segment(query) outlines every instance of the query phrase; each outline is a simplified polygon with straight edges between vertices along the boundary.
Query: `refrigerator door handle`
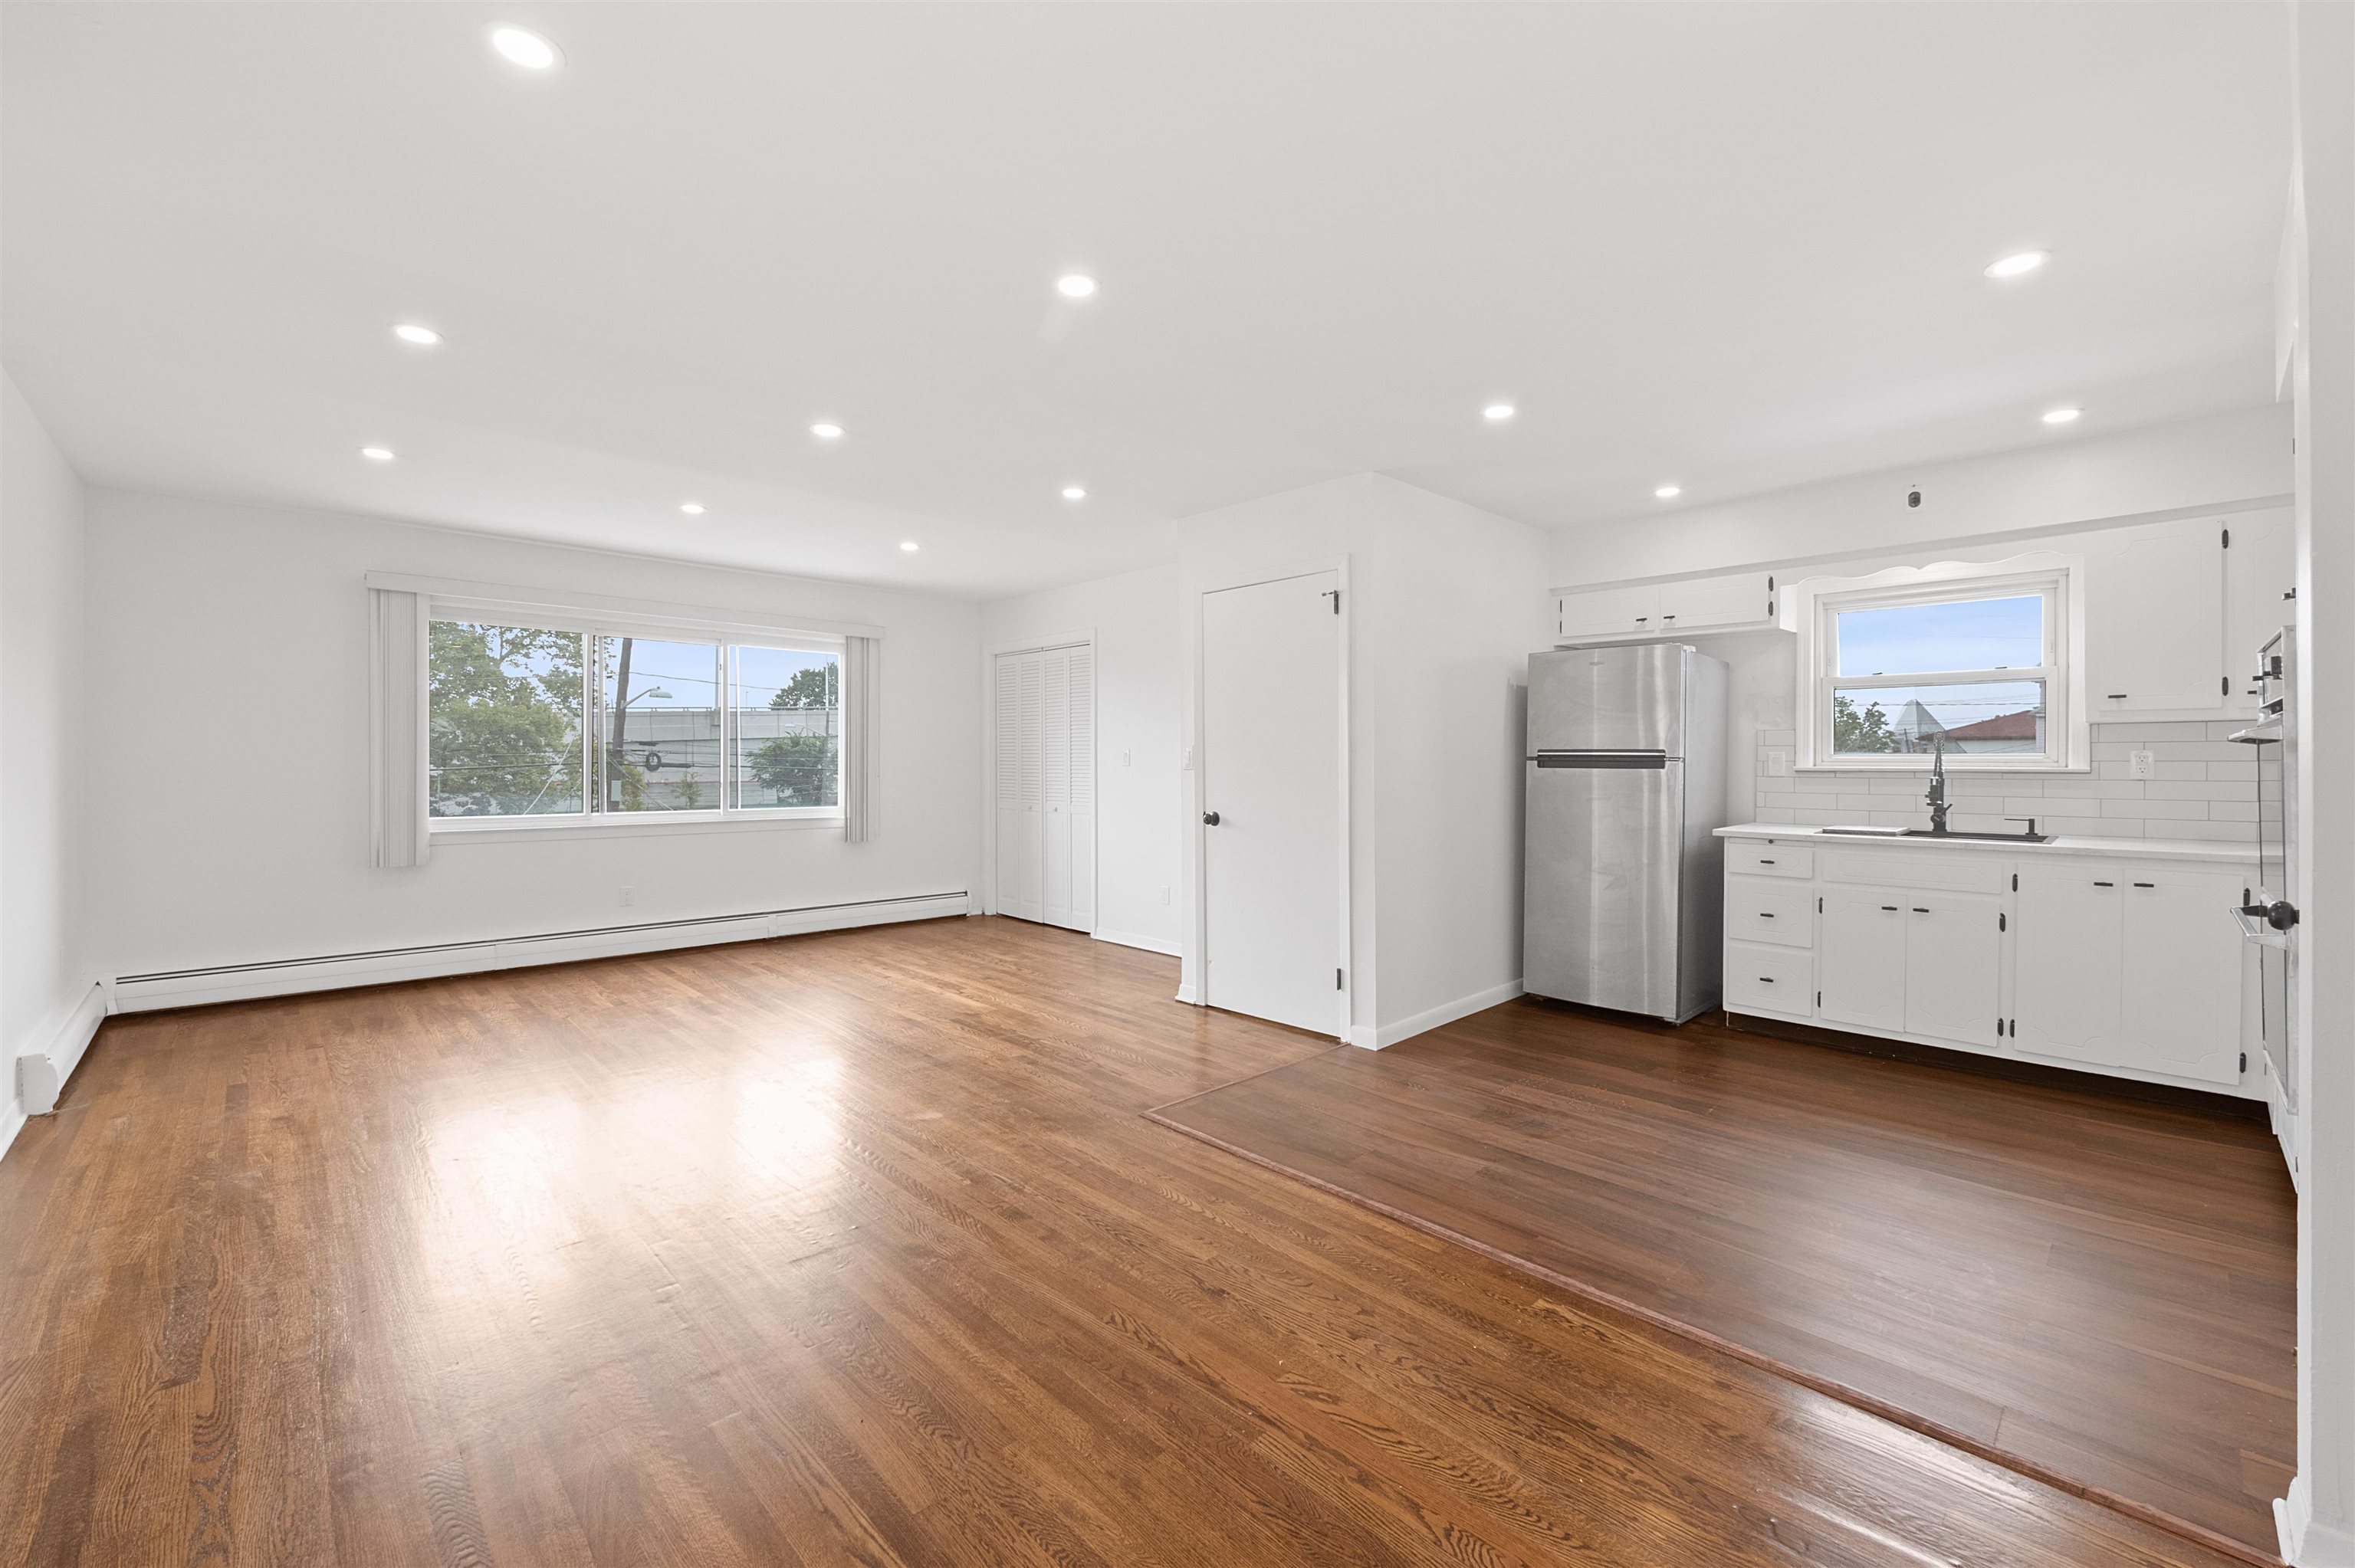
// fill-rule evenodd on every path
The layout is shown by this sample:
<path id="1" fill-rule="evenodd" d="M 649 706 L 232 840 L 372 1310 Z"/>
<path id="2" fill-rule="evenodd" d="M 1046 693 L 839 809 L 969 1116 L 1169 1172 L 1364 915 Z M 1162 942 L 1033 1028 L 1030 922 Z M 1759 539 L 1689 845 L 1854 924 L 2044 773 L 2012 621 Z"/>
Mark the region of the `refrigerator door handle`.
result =
<path id="1" fill-rule="evenodd" d="M 1604 749 L 1582 750 L 1540 750 L 1527 759 L 1541 768 L 1664 768 L 1671 759 L 1665 750 Z"/>

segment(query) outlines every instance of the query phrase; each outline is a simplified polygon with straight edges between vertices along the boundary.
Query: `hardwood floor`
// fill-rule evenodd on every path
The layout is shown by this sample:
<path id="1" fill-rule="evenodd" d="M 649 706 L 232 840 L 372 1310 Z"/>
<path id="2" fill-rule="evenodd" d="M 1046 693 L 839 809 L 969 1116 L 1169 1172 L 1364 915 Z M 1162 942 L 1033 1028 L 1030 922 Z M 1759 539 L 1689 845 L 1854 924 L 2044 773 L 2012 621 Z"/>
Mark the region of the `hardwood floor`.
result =
<path id="1" fill-rule="evenodd" d="M 0 1563 L 389 1565 L 1219 1564 L 1976 1565 L 2217 1568 L 2222 1558 L 1155 1125 L 1146 1107 L 1327 1050 L 1311 1037 L 1171 1002 L 1171 961 L 1010 921 L 960 919 L 110 1021 L 56 1115 L 27 1127 L 0 1172 Z"/>
<path id="2" fill-rule="evenodd" d="M 1851 1054 L 1697 1023 L 1672 1031 L 1523 999 L 1377 1054 L 1340 1048 L 1162 1109 L 1160 1119 L 1780 1368 L 1973 1449 L 2272 1553 L 2271 1499 L 2284 1492 L 2295 1463 L 2295 1199 L 2278 1151 L 2262 1121 Z"/>

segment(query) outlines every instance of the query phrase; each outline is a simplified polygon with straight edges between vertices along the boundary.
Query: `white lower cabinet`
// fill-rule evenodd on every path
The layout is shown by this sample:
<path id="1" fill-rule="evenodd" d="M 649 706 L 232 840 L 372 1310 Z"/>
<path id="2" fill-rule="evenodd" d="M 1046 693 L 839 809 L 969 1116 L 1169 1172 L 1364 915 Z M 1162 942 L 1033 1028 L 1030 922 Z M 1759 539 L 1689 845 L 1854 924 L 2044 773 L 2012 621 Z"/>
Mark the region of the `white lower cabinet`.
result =
<path id="1" fill-rule="evenodd" d="M 2113 866 L 2056 863 L 2020 866 L 2014 1042 L 2024 1052 L 2222 1084 L 2240 1082 L 2240 942 L 2228 911 L 2240 901 L 2240 877 L 2159 864 Z"/>
<path id="2" fill-rule="evenodd" d="M 1997 898 L 1942 891 L 1828 885 L 1821 891 L 1819 1017 L 1877 1032 L 1919 1035 L 1975 1044 L 1995 1041 L 1999 1010 L 2002 911 Z"/>
<path id="3" fill-rule="evenodd" d="M 2006 917 L 1996 898 L 1941 893 L 1918 896 L 1908 905 L 1904 1030 L 1909 1033 L 1976 1045 L 1996 1041 L 2000 1001 L 2001 950 Z"/>
<path id="4" fill-rule="evenodd" d="M 2237 867 L 2134 856 L 2043 859 L 2030 852 L 1883 849 L 1811 853 L 1806 840 L 1733 839 L 1727 858 L 1725 1003 L 1730 1010 L 1809 1018 L 1841 1028 L 1991 1053 L 2033 1056 L 2105 1071 L 2245 1089 L 2242 942 L 2230 911 L 2242 898 Z"/>
<path id="5" fill-rule="evenodd" d="M 1875 889 L 1834 886 L 1824 889 L 1819 924 L 1819 1018 L 1879 1032 L 1903 1033 L 1907 973 L 1906 910 L 1902 895 Z"/>

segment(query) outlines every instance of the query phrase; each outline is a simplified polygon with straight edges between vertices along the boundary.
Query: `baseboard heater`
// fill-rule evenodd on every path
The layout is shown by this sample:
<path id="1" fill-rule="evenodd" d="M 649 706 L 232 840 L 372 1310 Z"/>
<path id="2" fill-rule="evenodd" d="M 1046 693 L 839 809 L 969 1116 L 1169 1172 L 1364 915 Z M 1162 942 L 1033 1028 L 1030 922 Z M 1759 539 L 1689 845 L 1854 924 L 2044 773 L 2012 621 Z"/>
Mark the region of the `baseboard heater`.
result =
<path id="1" fill-rule="evenodd" d="M 969 891 L 963 891 L 465 941 L 405 947 L 119 976 L 110 985 L 110 1012 L 129 1012 L 286 994 L 697 946 L 760 939 L 808 932 L 966 915 L 973 909 Z"/>

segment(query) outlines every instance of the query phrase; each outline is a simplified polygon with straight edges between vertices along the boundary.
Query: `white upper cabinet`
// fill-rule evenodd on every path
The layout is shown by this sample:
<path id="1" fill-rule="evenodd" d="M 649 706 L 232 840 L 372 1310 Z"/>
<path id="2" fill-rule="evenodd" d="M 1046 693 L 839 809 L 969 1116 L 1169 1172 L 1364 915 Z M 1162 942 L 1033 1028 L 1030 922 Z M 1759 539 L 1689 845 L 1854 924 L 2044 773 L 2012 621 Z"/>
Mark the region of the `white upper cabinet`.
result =
<path id="1" fill-rule="evenodd" d="M 2284 599 L 2296 584 L 2294 515 L 2286 509 L 2234 516 L 2229 523 L 2229 548 L 2225 551 L 2227 601 L 2225 620 L 2227 641 L 2225 674 L 2232 678 L 2232 706 L 2253 708 L 2258 700 L 2254 680 L 2258 651 L 2272 635 L 2294 619 L 2292 606 Z"/>
<path id="2" fill-rule="evenodd" d="M 1658 588 L 1660 617 L 1664 630 L 1672 633 L 1705 629 L 1772 623 L 1774 618 L 1772 577 L 1766 573 L 1750 573 L 1664 584 Z"/>
<path id="3" fill-rule="evenodd" d="M 1767 629 L 1774 625 L 1773 576 L 1757 572 L 1641 587 L 1556 594 L 1557 641 L 1567 642 L 1634 641 L 1709 631 Z"/>
<path id="4" fill-rule="evenodd" d="M 2084 539 L 2087 693 L 2093 720 L 2164 711 L 2212 710 L 2226 705 L 2222 688 L 2224 668 L 2224 556 L 2221 524 L 2208 519 L 2107 531 Z"/>
<path id="5" fill-rule="evenodd" d="M 1640 587 L 1569 595 L 1557 598 L 1558 636 L 1567 638 L 1657 636 L 1659 589 L 1656 587 Z"/>

